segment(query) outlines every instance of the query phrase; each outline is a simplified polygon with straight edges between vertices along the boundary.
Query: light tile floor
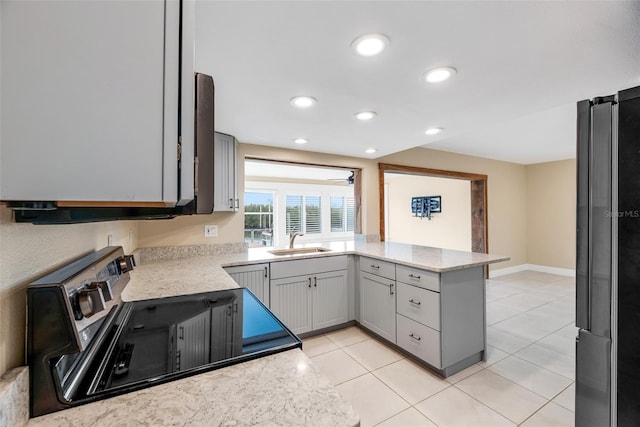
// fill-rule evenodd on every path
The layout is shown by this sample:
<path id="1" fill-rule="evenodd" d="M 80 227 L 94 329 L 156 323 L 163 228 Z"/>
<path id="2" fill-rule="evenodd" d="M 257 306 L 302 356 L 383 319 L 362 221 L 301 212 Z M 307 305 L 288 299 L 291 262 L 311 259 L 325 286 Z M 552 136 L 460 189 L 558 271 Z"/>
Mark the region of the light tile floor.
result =
<path id="1" fill-rule="evenodd" d="M 574 325 L 575 307 L 574 278 L 529 271 L 487 280 L 488 359 L 447 378 L 443 379 L 356 327 L 352 327 L 303 340 L 303 350 L 361 415 L 361 426 L 407 427 L 414 426 L 458 426 L 462 427 L 525 426 L 563 427 L 574 425 L 574 400 L 575 338 L 578 332 Z"/>

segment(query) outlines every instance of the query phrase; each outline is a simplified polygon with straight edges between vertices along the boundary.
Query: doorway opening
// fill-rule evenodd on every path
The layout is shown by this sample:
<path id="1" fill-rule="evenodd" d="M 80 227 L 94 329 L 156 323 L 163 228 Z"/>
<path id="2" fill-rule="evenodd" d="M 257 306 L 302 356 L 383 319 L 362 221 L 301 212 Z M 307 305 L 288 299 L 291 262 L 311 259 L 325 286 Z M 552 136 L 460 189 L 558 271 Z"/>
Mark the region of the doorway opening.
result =
<path id="1" fill-rule="evenodd" d="M 487 203 L 487 175 L 476 174 L 461 172 L 380 163 L 379 170 L 380 212 L 380 237 L 383 242 L 386 238 L 386 220 L 388 207 L 385 202 L 388 198 L 385 191 L 385 174 L 389 173 L 430 177 L 445 178 L 469 181 L 470 205 L 469 213 L 471 218 L 471 251 L 475 252 L 488 253 L 488 226 Z M 443 209 L 446 209 L 446 200 L 443 200 Z M 411 209 L 410 200 L 407 204 L 407 209 Z M 419 196 L 427 196 L 431 194 L 415 194 Z"/>
<path id="2" fill-rule="evenodd" d="M 295 240 L 300 243 L 342 240 L 352 240 L 355 233 L 360 233 L 360 169 L 355 169 L 314 164 L 285 162 L 246 157 L 245 162 L 245 222 L 244 233 L 245 241 L 251 247 L 266 246 L 279 247 L 288 244 L 289 234 L 295 232 L 304 234 Z"/>

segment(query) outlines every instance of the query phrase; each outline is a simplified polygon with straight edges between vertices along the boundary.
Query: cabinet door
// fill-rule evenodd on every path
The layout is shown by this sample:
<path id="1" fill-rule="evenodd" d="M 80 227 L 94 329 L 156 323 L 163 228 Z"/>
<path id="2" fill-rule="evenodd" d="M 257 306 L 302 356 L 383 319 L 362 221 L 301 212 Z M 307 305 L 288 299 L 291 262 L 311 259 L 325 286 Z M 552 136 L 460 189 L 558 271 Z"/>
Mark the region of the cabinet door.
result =
<path id="1" fill-rule="evenodd" d="M 313 329 L 316 330 L 344 323 L 348 321 L 348 308 L 347 304 L 348 298 L 348 279 L 346 270 L 341 270 L 313 275 Z"/>
<path id="2" fill-rule="evenodd" d="M 0 200 L 13 200 L 164 202 L 177 203 L 178 92 L 180 3 L 176 1 L 62 1 L 40 2 L 16 1 L 2 3 L 2 128 L 1 132 L 2 147 Z"/>
<path id="3" fill-rule="evenodd" d="M 312 276 L 298 276 L 281 279 L 271 280 L 271 310 L 296 334 L 312 331 Z"/>
<path id="4" fill-rule="evenodd" d="M 241 286 L 250 289 L 265 305 L 269 306 L 269 263 L 264 263 L 262 264 L 258 264 L 242 266 L 225 267 L 225 270 L 233 279 L 237 283 Z"/>
<path id="5" fill-rule="evenodd" d="M 360 294 L 361 324 L 382 337 L 394 343 L 396 342 L 396 302 L 395 281 L 377 276 L 364 272 L 360 272 Z"/>
<path id="6" fill-rule="evenodd" d="M 239 208 L 239 199 L 237 193 L 237 142 L 233 136 L 217 132 L 215 133 L 214 154 L 214 211 L 237 211 Z"/>

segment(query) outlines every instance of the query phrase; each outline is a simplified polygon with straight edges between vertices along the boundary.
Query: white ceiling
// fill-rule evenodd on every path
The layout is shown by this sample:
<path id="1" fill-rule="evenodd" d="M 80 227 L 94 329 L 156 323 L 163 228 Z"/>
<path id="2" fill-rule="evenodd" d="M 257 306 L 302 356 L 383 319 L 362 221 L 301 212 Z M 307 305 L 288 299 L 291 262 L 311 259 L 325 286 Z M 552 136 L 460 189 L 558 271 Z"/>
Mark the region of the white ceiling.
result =
<path id="1" fill-rule="evenodd" d="M 201 1 L 196 3 L 196 70 L 213 75 L 216 87 L 216 130 L 235 135 L 242 142 L 361 157 L 373 158 L 419 146 L 526 164 L 575 157 L 575 103 L 579 100 L 607 94 L 640 84 L 640 2 L 603 1 L 324 1 Z M 359 57 L 348 47 L 353 39 L 370 31 L 386 34 L 392 42 L 378 57 Z M 458 69 L 457 77 L 440 85 L 430 85 L 420 79 L 426 70 L 447 64 Z M 294 109 L 288 100 L 297 94 L 317 97 L 318 104 L 306 110 Z M 370 122 L 358 122 L 352 114 L 370 108 L 379 114 Z M 426 136 L 423 131 L 432 125 L 445 128 L 438 136 Z M 291 141 L 301 136 L 310 140 L 302 147 Z M 371 156 L 363 152 L 370 146 L 379 150 Z"/>

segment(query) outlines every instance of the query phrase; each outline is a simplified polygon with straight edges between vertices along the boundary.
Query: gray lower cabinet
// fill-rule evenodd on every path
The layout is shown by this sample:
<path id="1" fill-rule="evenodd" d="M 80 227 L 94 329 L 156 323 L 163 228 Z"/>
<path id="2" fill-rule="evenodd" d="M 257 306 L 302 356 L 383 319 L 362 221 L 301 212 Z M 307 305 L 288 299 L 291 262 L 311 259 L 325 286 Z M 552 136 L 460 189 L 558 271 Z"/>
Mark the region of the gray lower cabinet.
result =
<path id="1" fill-rule="evenodd" d="M 398 314 L 397 317 L 397 345 L 433 366 L 437 368 L 441 368 L 441 359 L 440 332 L 430 328 L 422 324 L 411 319 Z"/>
<path id="2" fill-rule="evenodd" d="M 347 260 L 346 256 L 331 257 L 272 263 L 271 268 L 270 294 L 271 310 L 295 333 L 300 334 L 337 325 L 348 322 L 348 281 Z M 322 271 L 327 268 L 333 271 Z M 302 272 L 307 274 L 298 274 Z"/>
<path id="3" fill-rule="evenodd" d="M 246 287 L 258 297 L 265 305 L 270 306 L 269 289 L 269 263 L 262 263 L 258 264 L 240 266 L 224 267 L 225 271 L 231 276 L 236 283 L 243 287 Z"/>
<path id="4" fill-rule="evenodd" d="M 362 258 L 360 261 L 359 284 L 360 296 L 360 321 L 361 325 L 389 341 L 396 344 L 396 281 L 388 277 L 394 275 L 394 264 L 381 261 L 377 261 L 373 264 L 368 257 L 363 264 Z M 373 271 L 383 270 L 386 277 L 370 273 L 372 264 L 374 266 Z"/>
<path id="5" fill-rule="evenodd" d="M 312 276 L 295 276 L 279 279 L 271 280 L 271 310 L 295 333 L 301 333 L 308 332 L 313 330 L 312 319 L 313 302 L 312 297 L 312 284 L 313 280 Z"/>
<path id="6" fill-rule="evenodd" d="M 481 360 L 484 354 L 486 340 L 485 335 L 485 309 L 484 272 L 482 267 L 478 267 L 447 272 L 438 273 L 397 265 L 398 292 L 397 299 L 397 345 L 438 369 L 446 376 L 450 375 Z"/>

